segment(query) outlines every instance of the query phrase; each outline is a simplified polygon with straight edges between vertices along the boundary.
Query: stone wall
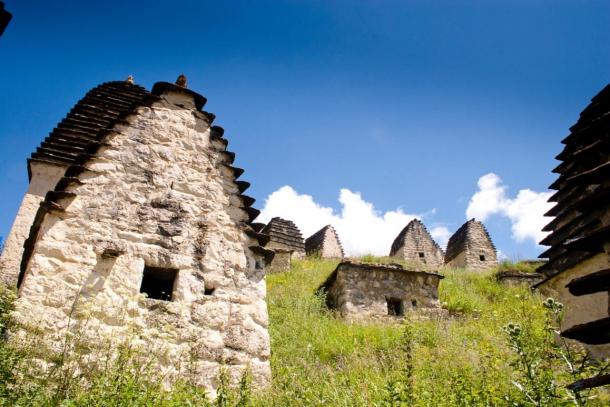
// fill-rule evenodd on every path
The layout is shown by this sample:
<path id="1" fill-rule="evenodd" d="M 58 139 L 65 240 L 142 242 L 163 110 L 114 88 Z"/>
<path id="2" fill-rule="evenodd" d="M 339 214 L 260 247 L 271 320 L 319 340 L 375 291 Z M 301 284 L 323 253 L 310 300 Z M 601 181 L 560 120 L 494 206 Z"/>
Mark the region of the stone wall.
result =
<path id="1" fill-rule="evenodd" d="M 278 273 L 290 271 L 291 267 L 291 260 L 293 252 L 291 250 L 287 250 L 276 248 L 278 249 L 274 249 L 275 254 L 273 259 L 271 263 L 268 267 L 268 273 Z"/>
<path id="2" fill-rule="evenodd" d="M 343 250 L 341 245 L 337 234 L 334 228 L 328 228 L 322 245 L 322 249 L 320 255 L 323 258 L 334 258 L 339 259 L 343 258 Z"/>
<path id="3" fill-rule="evenodd" d="M 286 245 L 281 243 L 282 242 L 269 241 L 269 243 L 264 247 L 277 253 L 279 251 L 291 251 L 292 253 L 292 257 L 294 258 L 301 259 L 305 257 L 305 251 L 303 250 L 294 250 L 290 247 Z"/>
<path id="4" fill-rule="evenodd" d="M 610 268 L 610 258 L 608 254 L 600 253 L 591 258 L 584 261 L 572 268 L 554 276 L 541 283 L 538 287 L 539 291 L 545 296 L 552 297 L 564 304 L 564 310 L 565 314 L 562 323 L 562 330 L 567 330 L 573 326 L 609 317 L 609 294 L 606 292 L 602 292 L 580 296 L 575 296 L 571 294 L 566 286 L 569 282 L 576 278 L 588 275 L 594 272 Z M 610 344 L 605 345 L 585 345 L 595 357 L 610 357 Z"/>
<path id="5" fill-rule="evenodd" d="M 60 200 L 66 211 L 50 211 L 44 217 L 21 285 L 14 315 L 25 327 L 35 327 L 52 349 L 59 351 L 67 332 L 81 330 L 96 337 L 99 343 L 127 341 L 155 353 L 159 371 L 169 383 L 179 377 L 215 392 L 221 366 L 225 366 L 233 382 L 250 366 L 255 387 L 266 386 L 270 381 L 268 319 L 265 298 L 266 291 L 262 258 L 248 249 L 258 243 L 239 226 L 248 221 L 231 169 L 225 164 L 224 144 L 210 137 L 209 116 L 195 109 L 193 98 L 181 93 L 169 92 L 150 107 L 141 107 L 105 139 L 105 144 L 87 164 L 89 170 L 79 174 L 79 181 L 66 189 L 75 196 Z M 145 299 L 140 292 L 145 267 L 167 268 L 177 271 L 171 301 Z"/>
<path id="6" fill-rule="evenodd" d="M 29 234 L 33 222 L 39 207 L 47 192 L 53 189 L 66 170 L 66 166 L 51 163 L 35 161 L 31 161 L 29 165 L 31 174 L 30 182 L 10 231 L 4 243 L 4 247 L 0 261 L 0 282 L 10 287 L 16 286 L 20 267 L 24 249 L 24 243 Z"/>
<path id="7" fill-rule="evenodd" d="M 515 271 L 504 271 L 496 274 L 496 278 L 499 282 L 508 286 L 518 286 L 523 285 L 528 287 L 538 283 L 542 281 L 544 277 L 543 275 L 536 273 L 530 273 Z"/>
<path id="8" fill-rule="evenodd" d="M 470 227 L 464 249 L 460 254 L 449 261 L 446 265 L 450 267 L 459 268 L 463 268 L 475 271 L 483 271 L 494 267 L 498 264 L 496 255 L 496 251 L 483 227 Z"/>
<path id="9" fill-rule="evenodd" d="M 344 262 L 339 265 L 327 285 L 327 300 L 329 307 L 338 310 L 342 317 L 352 320 L 379 318 L 387 318 L 390 314 L 388 301 L 398 301 L 403 314 L 414 313 L 431 313 L 440 312 L 440 303 L 438 299 L 438 285 L 443 276 L 433 273 L 404 270 L 399 266 L 373 265 Z"/>
<path id="10" fill-rule="evenodd" d="M 391 256 L 405 261 L 410 264 L 429 270 L 437 270 L 444 265 L 444 253 L 431 237 L 421 222 L 414 220 L 401 232 L 402 236 L 399 235 L 395 241 L 395 246 L 397 242 L 399 247 L 393 247 Z"/>

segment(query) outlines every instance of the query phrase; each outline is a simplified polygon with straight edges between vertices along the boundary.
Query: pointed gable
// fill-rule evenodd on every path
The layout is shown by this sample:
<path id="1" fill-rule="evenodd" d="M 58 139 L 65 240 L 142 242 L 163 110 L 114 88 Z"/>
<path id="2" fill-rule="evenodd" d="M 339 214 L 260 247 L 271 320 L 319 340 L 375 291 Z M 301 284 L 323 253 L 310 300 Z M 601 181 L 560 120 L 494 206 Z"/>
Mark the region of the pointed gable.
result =
<path id="1" fill-rule="evenodd" d="M 331 225 L 327 225 L 305 240 L 305 248 L 307 255 L 311 255 L 316 254 L 323 258 L 343 258 L 345 255 L 340 239 L 336 231 Z"/>
<path id="2" fill-rule="evenodd" d="M 244 171 L 232 165 L 236 155 L 228 150 L 223 128 L 211 125 L 215 115 L 202 110 L 206 98 L 181 86 L 163 82 L 155 84 L 151 92 L 127 82 L 108 82 L 89 91 L 30 159 L 60 163 L 66 168 L 64 175 L 41 203 L 26 243 L 19 276 L 20 296 L 15 305 L 15 318 L 25 327 L 35 325 L 52 348 L 65 339 L 66 329 L 92 329 L 98 345 L 108 340 L 116 349 L 130 326 L 137 326 L 146 351 L 150 353 L 160 370 L 170 372 L 168 382 L 181 379 L 213 391 L 221 369 L 228 369 L 230 374 L 239 377 L 248 363 L 255 385 L 266 386 L 270 378 L 270 345 L 266 322 L 265 287 L 265 266 L 274 253 L 261 247 L 268 240 L 252 222 L 259 212 L 251 206 L 255 200 L 243 194 L 250 184 L 237 179 Z M 178 337 L 195 339 L 178 344 L 167 336 L 166 326 Z M 176 356 L 170 360 L 163 356 L 168 352 Z M 87 323 L 78 323 L 83 314 Z"/>
<path id="3" fill-rule="evenodd" d="M 84 161 L 100 147 L 106 135 L 110 133 L 112 129 L 129 115 L 134 113 L 137 108 L 143 106 L 148 106 L 159 98 L 142 87 L 125 81 L 115 81 L 101 84 L 92 89 L 72 108 L 68 114 L 51 132 L 31 156 L 28 162 L 35 161 L 51 162 L 62 165 L 74 165 Z"/>
<path id="4" fill-rule="evenodd" d="M 496 249 L 487 230 L 483 224 L 473 218 L 462 225 L 449 239 L 445 255 L 445 264 L 452 267 L 457 267 L 481 270 L 495 266 L 497 263 L 497 256 Z"/>
<path id="5" fill-rule="evenodd" d="M 402 230 L 395 239 L 390 250 L 390 256 L 399 258 L 406 261 L 417 263 L 434 268 L 442 267 L 444 256 L 442 249 L 432 238 L 424 224 L 418 219 L 413 219 Z"/>

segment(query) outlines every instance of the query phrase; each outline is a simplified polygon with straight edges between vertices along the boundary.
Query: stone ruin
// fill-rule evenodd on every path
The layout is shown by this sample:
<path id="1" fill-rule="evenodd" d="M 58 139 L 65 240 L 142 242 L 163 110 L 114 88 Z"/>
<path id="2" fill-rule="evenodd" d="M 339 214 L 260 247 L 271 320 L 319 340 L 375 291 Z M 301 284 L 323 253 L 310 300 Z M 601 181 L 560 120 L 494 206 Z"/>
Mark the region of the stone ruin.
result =
<path id="1" fill-rule="evenodd" d="M 248 367 L 255 387 L 266 386 L 270 380 L 270 345 L 265 294 L 265 263 L 274 254 L 261 247 L 267 240 L 249 225 L 259 212 L 251 207 L 255 200 L 243 194 L 249 183 L 237 180 L 244 170 L 232 166 L 236 154 L 228 151 L 222 128 L 212 125 L 214 115 L 203 110 L 206 98 L 186 88 L 184 76 L 179 81 L 183 86 L 159 81 L 150 91 L 133 83 L 131 76 L 127 81 L 107 82 L 92 89 L 76 104 L 27 161 L 30 183 L 2 254 L 2 281 L 20 287 L 14 315 L 21 328 L 14 335 L 40 334 L 39 347 L 60 353 L 67 335 L 77 335 L 94 348 L 127 342 L 153 356 L 155 365 L 168 384 L 179 378 L 215 393 L 220 370 L 225 369 L 234 384 Z"/>
<path id="2" fill-rule="evenodd" d="M 552 171 L 560 175 L 549 188 L 558 191 L 548 200 L 557 204 L 545 214 L 555 218 L 542 230 L 551 232 L 540 244 L 551 247 L 539 256 L 549 261 L 537 269 L 547 277 L 536 286 L 546 295 L 556 298 L 565 305 L 565 316 L 562 324 L 565 329 L 562 336 L 584 342 L 595 357 L 610 357 L 610 310 L 609 306 L 610 272 L 610 205 L 608 199 L 610 192 L 610 84 L 594 97 L 585 110 L 581 112 L 578 122 L 570 128 L 570 134 L 561 142 L 566 146 L 556 158 L 562 162 Z M 610 375 L 606 375 L 606 383 L 610 383 Z"/>
<path id="3" fill-rule="evenodd" d="M 521 285 L 529 287 L 542 281 L 543 277 L 541 274 L 537 273 L 522 272 L 517 270 L 509 270 L 500 272 L 495 275 L 496 280 L 501 283 L 508 286 L 519 286 Z"/>
<path id="4" fill-rule="evenodd" d="M 305 240 L 305 250 L 307 255 L 311 255 L 318 256 L 322 258 L 330 258 L 341 259 L 345 257 L 344 251 L 338 235 L 335 229 L 331 225 L 327 225 Z"/>
<path id="5" fill-rule="evenodd" d="M 325 292 L 328 307 L 337 310 L 341 316 L 349 320 L 398 318 L 411 313 L 415 315 L 432 315 L 441 313 L 440 303 L 438 297 L 438 288 L 442 275 L 435 273 L 420 271 L 408 270 L 397 264 L 370 264 L 351 262 L 341 262 L 319 289 Z"/>
<path id="6" fill-rule="evenodd" d="M 274 252 L 275 254 L 268 270 L 271 273 L 290 271 L 292 258 L 303 258 L 305 255 L 305 245 L 300 230 L 292 221 L 283 219 L 279 217 L 273 217 L 265 227 L 260 228 L 260 233 L 266 236 L 268 240 L 265 248 Z"/>
<path id="7" fill-rule="evenodd" d="M 432 270 L 437 270 L 444 265 L 444 254 L 441 248 L 433 239 L 422 222 L 417 219 L 413 219 L 398 235 L 395 239 L 391 247 L 390 256 L 403 260 L 418 267 L 422 267 Z"/>
<path id="8" fill-rule="evenodd" d="M 473 218 L 461 226 L 449 239 L 445 256 L 445 265 L 449 267 L 458 268 L 465 268 L 471 270 L 480 271 L 487 270 L 494 267 L 498 264 L 497 259 L 496 249 L 484 225 Z"/>

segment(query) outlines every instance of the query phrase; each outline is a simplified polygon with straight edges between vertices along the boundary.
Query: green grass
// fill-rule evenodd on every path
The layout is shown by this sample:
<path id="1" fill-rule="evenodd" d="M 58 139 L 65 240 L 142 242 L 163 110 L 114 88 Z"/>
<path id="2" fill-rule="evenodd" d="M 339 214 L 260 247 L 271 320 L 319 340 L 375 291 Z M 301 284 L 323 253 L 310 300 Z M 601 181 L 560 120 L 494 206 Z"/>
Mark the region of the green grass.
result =
<path id="1" fill-rule="evenodd" d="M 563 370 L 548 331 L 549 315 L 541 305 L 544 299 L 523 287 L 504 287 L 493 278 L 495 270 L 485 273 L 475 273 L 462 270 L 441 270 L 440 300 L 450 315 L 427 320 L 408 320 L 403 324 L 349 324 L 325 307 L 323 296 L 316 291 L 336 266 L 338 262 L 319 259 L 295 260 L 291 272 L 269 275 L 267 279 L 272 357 L 273 386 L 250 396 L 245 391 L 226 391 L 226 397 L 215 401 L 215 406 L 480 406 L 573 405 L 562 386 L 573 380 Z M 0 376 L 5 382 L 0 387 L 0 405 L 16 405 L 15 391 L 29 394 L 26 405 L 146 406 L 208 405 L 200 391 L 183 385 L 168 394 L 158 387 L 115 367 L 95 377 L 92 390 L 85 391 L 76 387 L 51 400 L 48 395 L 57 393 L 56 385 L 49 381 L 35 380 L 25 383 L 7 373 L 8 362 L 0 365 Z M 528 384 L 518 360 L 518 354 L 529 356 L 540 377 L 551 377 L 550 386 L 558 385 L 558 389 L 535 389 L 562 396 L 549 404 L 531 402 L 513 382 Z M 525 334 L 519 343 L 519 353 L 515 352 L 504 329 L 509 323 L 518 324 Z M 608 405 L 608 393 L 601 390 L 590 394 L 598 398 L 589 401 L 588 405 Z M 385 258 L 367 256 L 364 260 L 371 262 L 395 262 Z M 0 345 L 0 356 L 12 357 L 5 347 Z"/>
<path id="2" fill-rule="evenodd" d="M 542 265 L 542 262 L 534 262 L 530 261 L 530 262 L 519 261 L 515 262 L 507 260 L 503 260 L 498 266 L 497 270 L 498 272 L 509 271 L 517 271 L 527 273 L 534 273 L 538 267 Z"/>

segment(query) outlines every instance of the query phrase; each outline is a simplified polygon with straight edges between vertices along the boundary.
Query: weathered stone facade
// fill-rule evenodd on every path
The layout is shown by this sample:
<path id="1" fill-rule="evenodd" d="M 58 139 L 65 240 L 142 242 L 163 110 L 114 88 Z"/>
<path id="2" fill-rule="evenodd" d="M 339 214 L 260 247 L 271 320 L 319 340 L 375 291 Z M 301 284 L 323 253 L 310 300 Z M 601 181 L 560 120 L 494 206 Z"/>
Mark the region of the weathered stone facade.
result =
<path id="1" fill-rule="evenodd" d="M 24 243 L 29 235 L 32 224 L 38 210 L 48 191 L 53 190 L 55 186 L 65 173 L 68 165 L 64 163 L 50 161 L 30 160 L 28 164 L 28 168 L 30 175 L 30 182 L 12 226 L 4 244 L 4 248 L 0 260 L 0 282 L 10 287 L 16 286 L 24 250 Z"/>
<path id="2" fill-rule="evenodd" d="M 566 146 L 556 158 L 562 161 L 553 171 L 560 176 L 549 188 L 558 191 L 548 200 L 557 204 L 545 215 L 555 217 L 543 230 L 552 232 L 540 243 L 551 247 L 539 256 L 549 260 L 537 270 L 547 277 L 537 286 L 543 293 L 553 297 L 564 304 L 565 314 L 563 325 L 565 337 L 585 342 L 594 356 L 610 357 L 610 310 L 609 306 L 610 268 L 610 205 L 608 198 L 610 191 L 610 132 L 610 84 L 597 95 L 580 115 L 578 122 L 570 128 L 570 134 L 561 142 Z"/>
<path id="3" fill-rule="evenodd" d="M 279 273 L 286 272 L 290 271 L 291 267 L 293 251 L 280 248 L 277 248 L 273 250 L 275 254 L 269 266 L 267 267 L 268 273 Z"/>
<path id="4" fill-rule="evenodd" d="M 441 248 L 433 239 L 422 222 L 417 219 L 413 219 L 397 236 L 392 245 L 390 252 L 390 256 L 403 260 L 418 267 L 422 267 L 431 270 L 437 270 L 444 265 L 444 254 Z"/>
<path id="5" fill-rule="evenodd" d="M 38 211 L 25 246 L 21 270 L 19 296 L 13 316 L 25 327 L 34 326 L 50 348 L 59 351 L 68 332 L 83 332 L 100 343 L 128 341 L 154 354 L 156 365 L 169 384 L 178 377 L 215 392 L 220 369 L 224 366 L 235 382 L 249 366 L 255 386 L 266 386 L 270 380 L 268 324 L 264 264 L 270 253 L 259 245 L 266 240 L 249 226 L 259 212 L 250 207 L 254 200 L 241 194 L 248 184 L 235 179 L 244 171 L 231 166 L 235 155 L 227 151 L 222 129 L 211 125 L 214 116 L 202 110 L 205 98 L 185 88 L 164 82 L 155 84 L 151 93 L 129 82 L 109 82 L 94 89 L 80 102 L 62 123 L 69 131 L 52 134 L 51 142 L 55 147 L 44 144 L 34 158 L 46 155 L 64 157 L 69 165 L 56 187 L 48 192 Z M 105 116 L 113 118 L 103 125 Z"/>
<path id="6" fill-rule="evenodd" d="M 609 314 L 608 310 L 610 305 L 608 291 L 604 291 L 582 296 L 575 296 L 571 294 L 567 286 L 574 279 L 590 275 L 594 271 L 605 270 L 610 268 L 607 254 L 599 254 L 581 262 L 578 266 L 569 269 L 571 270 L 556 274 L 534 285 L 545 297 L 551 297 L 557 300 L 563 304 L 565 309 L 562 326 L 565 330 L 581 324 L 607 318 Z M 610 345 L 600 344 L 596 345 L 586 345 L 593 356 L 598 357 L 606 357 L 610 356 Z"/>
<path id="7" fill-rule="evenodd" d="M 345 318 L 349 320 L 396 318 L 411 313 L 430 315 L 442 312 L 438 298 L 438 286 L 443 276 L 429 272 L 408 270 L 399 265 L 371 264 L 348 262 L 341 262 L 321 287 L 326 293 L 327 304 L 331 309 L 335 309 Z"/>
<path id="8" fill-rule="evenodd" d="M 480 271 L 486 270 L 495 267 L 498 263 L 496 249 L 485 227 L 481 222 L 471 219 L 461 226 L 449 239 L 445 256 L 445 265 L 449 267 L 458 268 L 463 268 L 471 270 Z"/>
<path id="9" fill-rule="evenodd" d="M 344 251 L 337 233 L 335 229 L 331 225 L 327 225 L 305 240 L 305 246 L 306 254 L 309 255 L 318 256 L 322 258 L 333 258 L 340 259 L 344 257 Z"/>

